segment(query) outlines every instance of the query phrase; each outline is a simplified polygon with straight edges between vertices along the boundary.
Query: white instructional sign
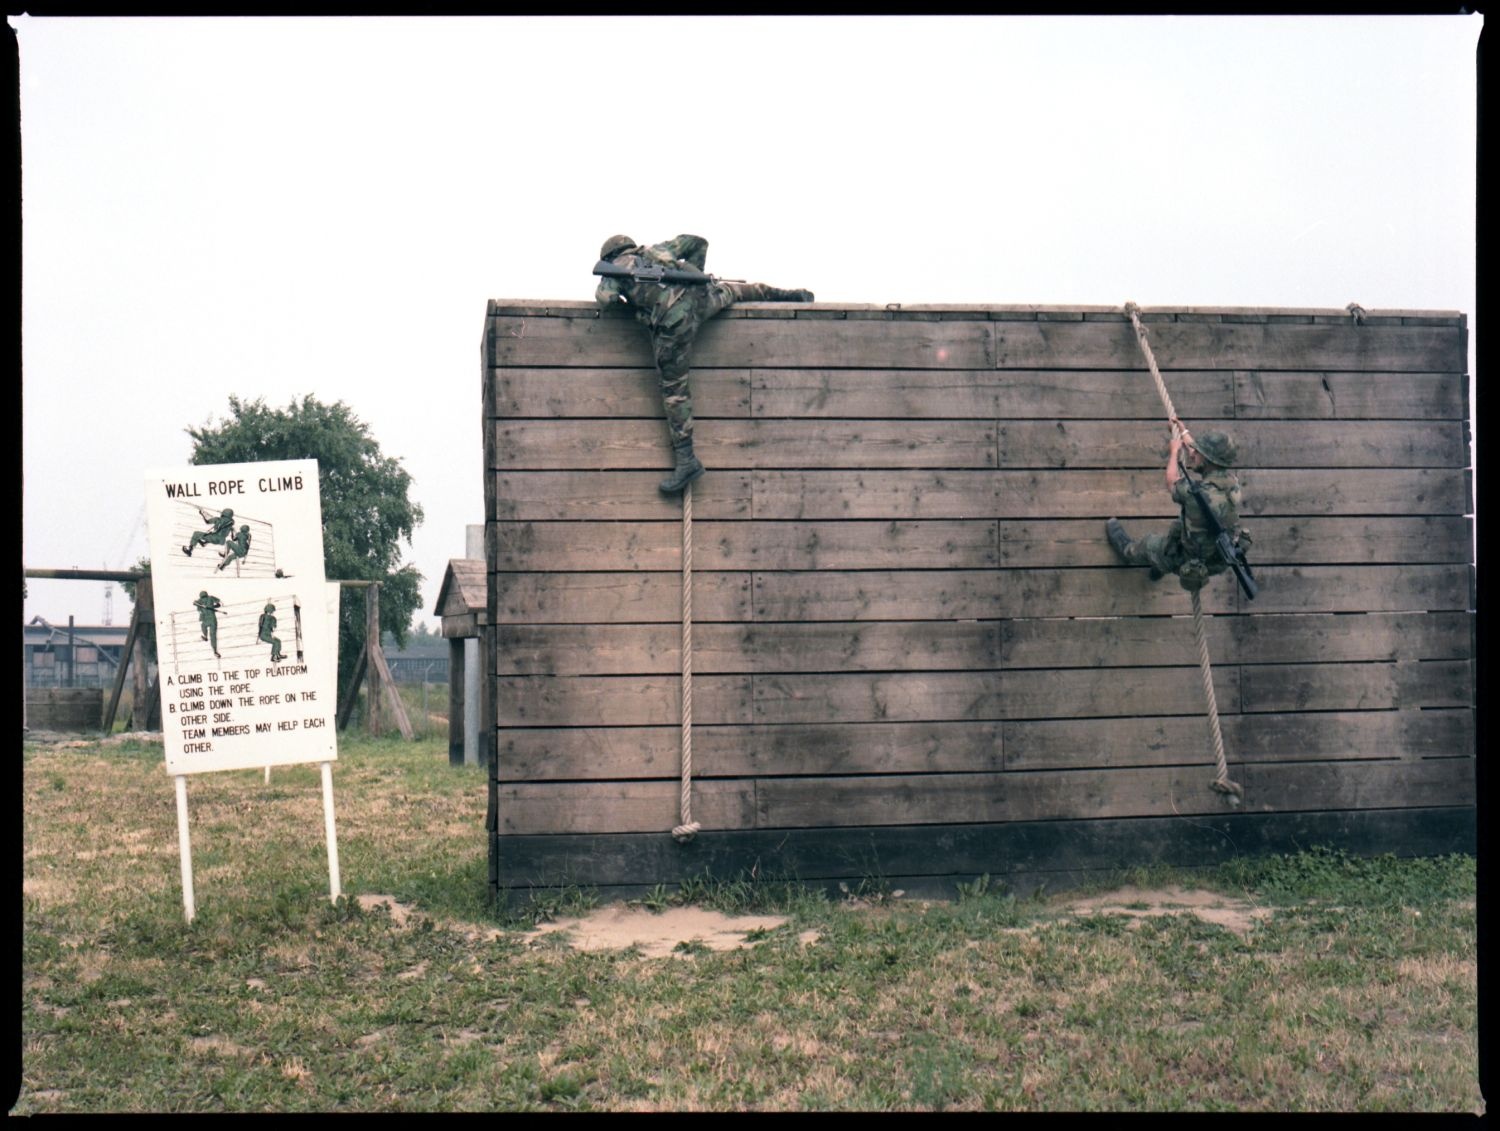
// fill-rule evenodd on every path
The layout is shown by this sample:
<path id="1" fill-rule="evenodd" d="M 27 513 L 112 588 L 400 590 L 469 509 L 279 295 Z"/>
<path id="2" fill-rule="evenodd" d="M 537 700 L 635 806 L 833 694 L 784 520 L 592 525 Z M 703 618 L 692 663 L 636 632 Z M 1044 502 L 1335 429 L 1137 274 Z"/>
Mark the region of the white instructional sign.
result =
<path id="1" fill-rule="evenodd" d="M 147 472 L 146 491 L 166 767 L 172 775 L 334 760 L 337 756 L 335 726 L 336 707 L 338 586 L 325 581 L 318 471 L 315 459 L 185 467 Z"/>

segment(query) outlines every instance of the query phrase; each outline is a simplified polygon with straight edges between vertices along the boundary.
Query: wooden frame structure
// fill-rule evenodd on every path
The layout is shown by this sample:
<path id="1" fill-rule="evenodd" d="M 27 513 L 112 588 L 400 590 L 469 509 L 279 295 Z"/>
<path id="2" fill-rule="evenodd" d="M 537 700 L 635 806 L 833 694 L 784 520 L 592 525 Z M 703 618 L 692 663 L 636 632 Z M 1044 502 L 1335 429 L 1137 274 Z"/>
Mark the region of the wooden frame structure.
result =
<path id="1" fill-rule="evenodd" d="M 488 608 L 485 724 L 494 734 L 488 827 L 492 892 L 574 883 L 621 895 L 703 874 L 778 876 L 831 885 L 871 879 L 937 893 L 984 872 L 1020 887 L 1128 863 L 1207 863 L 1238 853 L 1320 844 L 1408 854 L 1472 850 L 1474 838 L 1474 593 L 1466 316 L 1450 312 L 1148 308 L 1143 319 L 1178 411 L 1192 428 L 1224 427 L 1236 436 L 1261 598 L 1247 603 L 1226 574 L 1204 591 L 1216 690 L 1232 777 L 1245 787 L 1245 807 L 1233 812 L 1214 791 L 1188 594 L 1115 562 L 1103 521 L 1117 515 L 1133 535 L 1163 528 L 1176 514 L 1163 486 L 1167 425 L 1129 321 L 1118 307 L 742 305 L 704 327 L 693 359 L 698 452 L 710 471 L 695 487 L 694 814 L 704 830 L 686 846 L 668 835 L 678 816 L 680 503 L 655 491 L 669 454 L 646 334 L 630 320 L 582 302 L 491 301 L 482 346 Z"/>

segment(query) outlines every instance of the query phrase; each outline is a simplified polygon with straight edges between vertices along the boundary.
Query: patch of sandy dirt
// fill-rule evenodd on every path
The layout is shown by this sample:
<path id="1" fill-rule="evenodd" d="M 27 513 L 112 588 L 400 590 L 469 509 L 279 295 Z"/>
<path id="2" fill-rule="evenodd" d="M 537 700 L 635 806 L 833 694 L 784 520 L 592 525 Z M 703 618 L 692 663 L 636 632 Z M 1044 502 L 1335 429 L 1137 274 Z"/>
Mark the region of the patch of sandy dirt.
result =
<path id="1" fill-rule="evenodd" d="M 355 898 L 362 911 L 368 912 L 377 907 L 383 907 L 388 910 L 395 926 L 402 927 L 406 925 L 411 913 L 409 909 L 390 896 L 378 894 L 360 894 Z"/>
<path id="2" fill-rule="evenodd" d="M 1123 888 L 1096 896 L 1077 898 L 1058 897 L 1061 907 L 1067 914 L 1086 915 L 1099 913 L 1120 914 L 1137 919 L 1150 916 L 1191 914 L 1202 920 L 1225 928 L 1242 937 L 1246 936 L 1255 923 L 1272 917 L 1272 910 L 1244 900 L 1212 892 L 1174 887 L 1158 889 Z"/>
<path id="3" fill-rule="evenodd" d="M 678 944 L 698 943 L 712 950 L 721 951 L 755 945 L 745 937 L 752 931 L 766 931 L 782 926 L 786 917 L 759 915 L 733 916 L 697 907 L 670 908 L 660 913 L 624 905 L 614 905 L 601 908 L 582 918 L 571 918 L 541 925 L 527 934 L 533 944 L 548 934 L 564 932 L 575 949 L 592 951 L 636 947 L 646 957 L 664 957 L 677 953 Z M 803 932 L 803 943 L 814 941 L 817 932 Z"/>

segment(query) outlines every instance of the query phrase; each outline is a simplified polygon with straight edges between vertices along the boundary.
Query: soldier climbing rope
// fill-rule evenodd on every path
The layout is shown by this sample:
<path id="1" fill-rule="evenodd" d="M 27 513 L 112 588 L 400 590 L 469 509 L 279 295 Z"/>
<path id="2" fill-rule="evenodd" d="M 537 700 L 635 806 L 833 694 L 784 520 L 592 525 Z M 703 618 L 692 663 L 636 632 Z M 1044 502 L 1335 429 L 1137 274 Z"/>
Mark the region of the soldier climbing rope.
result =
<path id="1" fill-rule="evenodd" d="M 1200 591 L 1210 572 L 1197 558 L 1184 562 L 1180 579 L 1191 595 L 1194 626 L 1216 769 L 1211 788 L 1222 794 L 1231 806 L 1237 807 L 1243 799 L 1243 787 L 1229 778 L 1207 644 L 1201 604 Z M 1141 321 L 1139 307 L 1133 302 L 1127 302 L 1123 310 L 1130 319 L 1173 432 L 1173 456 L 1180 445 L 1193 446 L 1194 442 L 1187 428 L 1177 416 L 1148 340 L 1147 332 Z M 1119 548 L 1124 534 L 1112 518 L 1107 528 L 1111 539 Z M 1254 592 L 1247 588 L 1248 595 L 1253 598 Z M 1227 567 L 1234 563 L 1227 561 L 1222 564 Z"/>

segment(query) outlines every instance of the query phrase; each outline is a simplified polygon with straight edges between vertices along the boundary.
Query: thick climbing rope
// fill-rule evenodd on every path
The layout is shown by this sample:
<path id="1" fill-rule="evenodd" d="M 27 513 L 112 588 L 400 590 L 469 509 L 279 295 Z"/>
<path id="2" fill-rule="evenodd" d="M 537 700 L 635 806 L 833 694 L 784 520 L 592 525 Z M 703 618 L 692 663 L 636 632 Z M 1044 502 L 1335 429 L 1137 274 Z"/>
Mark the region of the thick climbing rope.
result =
<path id="1" fill-rule="evenodd" d="M 693 488 L 690 482 L 683 491 L 681 572 L 682 578 L 681 694 L 680 822 L 672 831 L 673 837 L 680 843 L 690 842 L 702 826 L 692 819 L 691 806 L 692 762 L 692 500 Z"/>
<path id="2" fill-rule="evenodd" d="M 1194 625 L 1202 680 L 1207 705 L 1211 739 L 1216 763 L 1216 776 L 1210 784 L 1212 789 L 1223 794 L 1231 806 L 1238 806 L 1243 798 L 1243 788 L 1229 778 L 1214 689 L 1199 590 L 1191 589 Z M 1170 423 L 1182 440 L 1191 443 L 1191 436 L 1178 419 L 1148 341 L 1147 333 L 1140 319 L 1140 308 L 1133 302 L 1126 302 L 1124 309 L 1131 321 Z"/>

